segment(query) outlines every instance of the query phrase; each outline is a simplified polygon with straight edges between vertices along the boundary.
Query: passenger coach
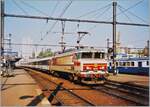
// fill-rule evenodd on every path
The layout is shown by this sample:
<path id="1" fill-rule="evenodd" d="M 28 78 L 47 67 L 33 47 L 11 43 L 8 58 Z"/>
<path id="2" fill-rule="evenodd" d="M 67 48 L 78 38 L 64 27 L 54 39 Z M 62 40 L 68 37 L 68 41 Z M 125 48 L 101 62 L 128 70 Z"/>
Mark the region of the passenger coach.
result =
<path id="1" fill-rule="evenodd" d="M 46 71 L 56 76 L 58 76 L 63 75 L 68 76 L 69 79 L 73 81 L 88 82 L 86 81 L 93 82 L 98 82 L 104 80 L 108 76 L 107 67 L 107 62 L 105 54 L 105 52 L 103 51 L 91 48 L 89 49 L 76 49 L 68 50 L 62 53 L 56 53 L 53 57 L 45 58 L 37 60 L 32 61 L 29 63 L 30 67 L 40 68 L 41 69 L 45 69 L 49 71 Z"/>
<path id="2" fill-rule="evenodd" d="M 116 69 L 117 69 L 119 73 L 125 73 L 129 74 L 142 75 L 149 75 L 149 58 L 147 57 L 142 57 L 138 58 L 124 58 L 116 60 Z M 111 72 L 112 72 L 112 61 L 109 61 L 108 66 L 108 71 Z"/>

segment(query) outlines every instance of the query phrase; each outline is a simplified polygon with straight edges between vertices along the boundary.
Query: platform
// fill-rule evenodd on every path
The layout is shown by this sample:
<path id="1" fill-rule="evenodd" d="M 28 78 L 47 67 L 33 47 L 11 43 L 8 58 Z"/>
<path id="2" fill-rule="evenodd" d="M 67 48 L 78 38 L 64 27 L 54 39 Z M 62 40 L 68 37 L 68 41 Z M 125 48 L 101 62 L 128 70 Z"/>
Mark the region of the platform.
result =
<path id="1" fill-rule="evenodd" d="M 136 75 L 122 74 L 113 75 L 111 72 L 110 75 L 108 78 L 110 80 L 120 82 L 132 84 L 143 86 L 149 87 L 149 76 L 144 76 Z"/>
<path id="2" fill-rule="evenodd" d="M 14 76 L 10 77 L 0 77 L 1 81 L 1 106 L 50 106 L 50 104 L 46 97 L 45 97 L 37 84 L 34 80 L 25 70 L 21 69 L 15 69 L 14 72 Z"/>

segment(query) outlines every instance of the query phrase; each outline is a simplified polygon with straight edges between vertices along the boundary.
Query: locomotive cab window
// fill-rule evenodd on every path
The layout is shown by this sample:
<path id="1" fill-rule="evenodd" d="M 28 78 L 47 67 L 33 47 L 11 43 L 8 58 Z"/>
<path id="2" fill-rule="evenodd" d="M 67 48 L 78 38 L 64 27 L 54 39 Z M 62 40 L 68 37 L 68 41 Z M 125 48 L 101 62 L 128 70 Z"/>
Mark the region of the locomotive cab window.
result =
<path id="1" fill-rule="evenodd" d="M 101 53 L 101 59 L 104 59 L 105 57 L 105 53 Z"/>
<path id="2" fill-rule="evenodd" d="M 92 53 L 90 52 L 83 52 L 81 56 L 81 58 L 92 58 Z"/>
<path id="3" fill-rule="evenodd" d="M 94 58 L 100 58 L 100 54 L 101 53 L 98 52 L 94 53 Z"/>

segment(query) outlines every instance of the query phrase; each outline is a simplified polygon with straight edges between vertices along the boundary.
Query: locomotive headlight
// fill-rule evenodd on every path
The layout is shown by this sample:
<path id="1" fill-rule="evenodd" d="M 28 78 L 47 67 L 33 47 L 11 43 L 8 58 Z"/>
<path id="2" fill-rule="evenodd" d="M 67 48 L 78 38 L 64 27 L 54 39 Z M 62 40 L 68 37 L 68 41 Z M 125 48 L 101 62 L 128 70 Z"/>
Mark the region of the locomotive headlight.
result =
<path id="1" fill-rule="evenodd" d="M 90 69 L 91 68 L 87 66 L 86 69 Z"/>

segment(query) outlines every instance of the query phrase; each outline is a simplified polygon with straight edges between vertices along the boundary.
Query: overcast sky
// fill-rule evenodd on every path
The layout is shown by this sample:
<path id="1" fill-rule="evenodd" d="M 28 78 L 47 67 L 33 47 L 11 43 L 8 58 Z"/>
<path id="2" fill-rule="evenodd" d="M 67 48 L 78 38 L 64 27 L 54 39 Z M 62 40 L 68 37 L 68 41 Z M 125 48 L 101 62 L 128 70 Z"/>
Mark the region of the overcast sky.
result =
<path id="1" fill-rule="evenodd" d="M 23 41 L 28 44 L 27 40 L 31 39 L 30 41 L 31 43 L 48 44 L 54 44 L 58 45 L 60 41 L 61 34 L 53 32 L 61 32 L 61 22 L 58 21 L 55 26 L 49 34 L 43 37 L 46 33 L 56 21 L 48 21 L 48 23 L 44 20 L 27 19 L 11 18 L 5 18 L 5 37 L 10 33 L 12 34 L 12 43 L 23 43 Z M 45 16 L 58 17 L 62 14 L 64 9 L 70 2 L 70 0 L 59 0 L 61 1 L 53 0 L 5 0 L 5 13 L 17 14 L 28 15 Z M 62 17 L 67 18 L 73 18 L 104 21 L 112 21 L 112 0 L 73 0 L 71 4 L 65 12 Z M 85 45 L 96 46 L 106 46 L 106 39 L 108 38 L 112 41 L 112 25 L 101 24 L 81 23 L 69 22 L 65 22 L 65 32 L 70 32 L 74 33 L 69 35 L 67 34 L 64 38 L 65 42 L 69 45 L 76 45 L 77 36 L 76 31 L 87 31 L 92 35 L 88 35 L 81 40 L 81 44 Z M 148 24 L 149 18 L 149 11 L 148 0 L 117 0 L 117 21 L 120 22 L 137 23 L 141 23 Z M 149 31 L 148 27 L 126 26 L 121 25 L 117 25 L 117 29 L 120 33 L 120 39 L 122 46 L 139 47 L 144 47 L 146 44 L 146 42 L 149 38 Z M 41 50 L 41 48 L 52 48 L 53 51 L 60 50 L 60 47 L 38 47 L 38 50 Z M 13 46 L 13 51 L 21 51 L 23 47 L 19 46 Z M 130 7 L 133 7 L 125 12 L 120 14 L 120 12 Z M 84 14 L 93 10 L 98 10 L 86 15 Z M 82 15 L 85 15 L 79 18 L 77 18 Z M 77 25 L 79 24 L 79 30 Z M 30 51 L 25 53 L 31 53 Z M 101 9 L 101 7 L 105 7 Z M 35 47 L 34 48 L 35 51 Z"/>

